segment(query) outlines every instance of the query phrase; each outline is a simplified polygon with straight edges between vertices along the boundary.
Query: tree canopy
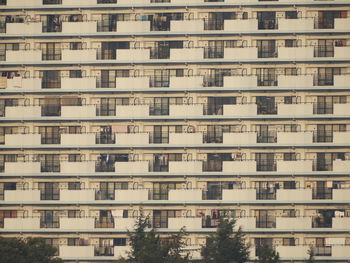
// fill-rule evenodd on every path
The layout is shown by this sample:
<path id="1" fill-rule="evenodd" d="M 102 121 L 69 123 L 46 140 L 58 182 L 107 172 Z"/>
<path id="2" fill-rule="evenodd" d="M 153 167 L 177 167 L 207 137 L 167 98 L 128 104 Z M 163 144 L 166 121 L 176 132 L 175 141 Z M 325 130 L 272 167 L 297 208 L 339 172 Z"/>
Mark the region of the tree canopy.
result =
<path id="1" fill-rule="evenodd" d="M 236 220 L 222 219 L 219 224 L 216 232 L 208 237 L 206 243 L 202 248 L 201 254 L 203 259 L 203 263 L 242 263 L 246 262 L 249 258 L 249 245 L 247 245 L 245 241 L 245 237 L 240 227 L 237 231 L 234 231 L 235 221 Z"/>
<path id="2" fill-rule="evenodd" d="M 157 234 L 155 229 L 153 228 L 148 231 L 145 230 L 150 227 L 149 217 L 145 217 L 141 215 L 137 220 L 134 230 L 128 233 L 130 239 L 131 251 L 130 256 L 128 261 L 138 263 L 187 263 L 189 255 L 184 252 L 184 248 L 185 244 L 183 240 L 186 234 L 184 229 L 182 229 L 177 233 L 170 236 L 166 238 L 162 238 Z"/>
<path id="3" fill-rule="evenodd" d="M 26 239 L 20 238 L 6 238 L 0 237 L 0 263 L 26 263 L 30 262 L 41 263 L 59 263 L 64 262 L 60 259 L 55 257 L 55 253 L 57 252 L 57 249 L 51 246 L 46 244 L 44 240 L 39 238 L 30 238 Z"/>

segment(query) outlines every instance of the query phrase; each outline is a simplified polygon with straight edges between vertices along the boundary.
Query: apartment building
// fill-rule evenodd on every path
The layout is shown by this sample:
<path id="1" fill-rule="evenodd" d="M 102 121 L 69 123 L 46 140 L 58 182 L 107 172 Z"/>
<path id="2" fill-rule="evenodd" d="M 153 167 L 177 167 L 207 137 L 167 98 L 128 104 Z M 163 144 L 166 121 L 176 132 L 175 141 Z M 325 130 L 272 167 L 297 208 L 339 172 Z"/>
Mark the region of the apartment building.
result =
<path id="1" fill-rule="evenodd" d="M 132 228 L 140 209 L 151 217 L 152 225 L 164 236 L 185 226 L 189 234 L 186 238 L 186 248 L 194 259 L 200 259 L 200 248 L 209 234 L 215 231 L 220 218 L 235 218 L 246 234 L 251 247 L 251 260 L 256 259 L 256 247 L 269 245 L 278 251 L 283 262 L 304 263 L 310 246 L 314 246 L 316 262 L 349 262 L 350 252 L 350 2 L 345 0 L 42 0 L 0 0 L 0 235 L 7 237 L 41 237 L 58 249 L 58 255 L 67 262 L 110 262 L 128 254 L 127 230 Z"/>

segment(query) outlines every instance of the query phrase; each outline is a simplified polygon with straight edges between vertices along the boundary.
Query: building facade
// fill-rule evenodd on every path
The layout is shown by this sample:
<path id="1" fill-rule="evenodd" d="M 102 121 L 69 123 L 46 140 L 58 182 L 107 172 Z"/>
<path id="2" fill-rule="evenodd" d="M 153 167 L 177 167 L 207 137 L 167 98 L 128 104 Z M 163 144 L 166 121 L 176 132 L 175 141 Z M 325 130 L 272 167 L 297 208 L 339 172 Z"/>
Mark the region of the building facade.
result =
<path id="1" fill-rule="evenodd" d="M 151 216 L 153 226 L 162 234 L 174 233 L 184 225 L 189 233 L 185 244 L 193 259 L 200 258 L 200 248 L 208 234 L 214 232 L 221 217 L 236 218 L 251 245 L 251 260 L 255 259 L 257 246 L 266 245 L 276 248 L 284 262 L 305 262 L 309 247 L 314 246 L 316 262 L 350 262 L 350 2 L 345 0 L 18 0 L 0 0 L 0 234 L 4 236 L 41 237 L 58 249 L 58 255 L 67 262 L 110 262 L 128 254 L 127 229 L 132 229 L 140 209 Z"/>

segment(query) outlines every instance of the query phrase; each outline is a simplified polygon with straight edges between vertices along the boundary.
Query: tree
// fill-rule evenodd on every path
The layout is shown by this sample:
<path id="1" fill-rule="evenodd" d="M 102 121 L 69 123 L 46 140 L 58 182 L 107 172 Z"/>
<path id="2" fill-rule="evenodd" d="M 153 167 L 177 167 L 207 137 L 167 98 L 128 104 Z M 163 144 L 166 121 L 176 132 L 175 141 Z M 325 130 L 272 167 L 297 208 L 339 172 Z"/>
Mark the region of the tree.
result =
<path id="1" fill-rule="evenodd" d="M 223 219 L 225 220 L 220 220 L 216 233 L 213 234 L 208 237 L 206 243 L 202 248 L 201 253 L 204 263 L 242 263 L 246 262 L 249 258 L 249 245 L 247 245 L 245 241 L 245 237 L 240 227 L 237 231 L 234 232 L 235 220 Z"/>
<path id="2" fill-rule="evenodd" d="M 37 238 L 30 238 L 26 239 L 18 238 L 6 238 L 0 237 L 0 263 L 25 263 L 29 262 L 42 263 L 59 263 L 64 262 L 59 258 L 55 257 L 55 253 L 57 252 L 57 249 L 51 246 L 47 245 L 43 239 Z"/>
<path id="3" fill-rule="evenodd" d="M 308 257 L 307 263 L 314 263 L 314 253 L 315 255 L 314 250 L 315 249 L 311 246 L 310 246 L 308 251 L 309 259 Z"/>
<path id="4" fill-rule="evenodd" d="M 258 261 L 260 263 L 278 263 L 280 258 L 279 255 L 279 253 L 269 246 L 265 245 L 266 246 L 262 246 L 258 247 L 257 251 Z"/>
<path id="5" fill-rule="evenodd" d="M 130 240 L 131 250 L 130 257 L 128 260 L 129 262 L 142 263 L 184 263 L 188 262 L 188 254 L 184 254 L 184 249 L 185 244 L 183 240 L 186 234 L 184 229 L 181 229 L 180 232 L 173 235 L 165 239 L 161 239 L 154 228 L 153 228 L 146 232 L 150 225 L 149 221 L 149 217 L 144 217 L 141 211 L 141 214 L 137 221 L 134 230 L 128 233 Z"/>

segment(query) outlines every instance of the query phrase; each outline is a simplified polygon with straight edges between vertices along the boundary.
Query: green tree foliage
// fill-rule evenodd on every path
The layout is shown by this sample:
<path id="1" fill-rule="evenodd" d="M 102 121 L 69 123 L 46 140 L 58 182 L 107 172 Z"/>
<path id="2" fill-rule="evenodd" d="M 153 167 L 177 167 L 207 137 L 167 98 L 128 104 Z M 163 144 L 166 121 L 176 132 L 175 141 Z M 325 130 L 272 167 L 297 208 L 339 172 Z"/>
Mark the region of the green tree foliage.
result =
<path id="1" fill-rule="evenodd" d="M 207 238 L 206 245 L 202 247 L 201 255 L 204 263 L 242 263 L 246 262 L 249 258 L 249 245 L 247 245 L 245 241 L 245 237 L 240 227 L 237 231 L 234 232 L 235 220 L 224 219 L 220 221 L 216 233 L 212 234 Z"/>
<path id="2" fill-rule="evenodd" d="M 314 250 L 315 249 L 311 246 L 310 246 L 308 251 L 309 259 L 308 257 L 307 263 L 314 263 L 314 253 L 315 255 Z"/>
<path id="3" fill-rule="evenodd" d="M 258 262 L 261 263 L 278 263 L 280 258 L 278 253 L 272 248 L 269 246 L 262 246 L 258 248 L 257 252 L 258 258 Z"/>
<path id="4" fill-rule="evenodd" d="M 43 239 L 35 238 L 24 239 L 18 238 L 6 238 L 0 237 L 0 263 L 26 263 L 30 262 L 41 263 L 60 263 L 64 261 L 54 256 L 57 250 L 53 247 L 46 244 Z"/>
<path id="5" fill-rule="evenodd" d="M 149 221 L 149 217 L 144 217 L 141 212 L 141 216 L 137 220 L 134 230 L 128 233 L 130 241 L 131 249 L 130 257 L 128 260 L 129 262 L 140 263 L 187 263 L 189 255 L 184 253 L 184 247 L 185 245 L 183 240 L 186 234 L 183 228 L 179 233 L 172 235 L 166 239 L 161 239 L 160 237 L 153 228 L 147 231 L 150 225 Z"/>

